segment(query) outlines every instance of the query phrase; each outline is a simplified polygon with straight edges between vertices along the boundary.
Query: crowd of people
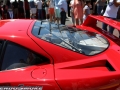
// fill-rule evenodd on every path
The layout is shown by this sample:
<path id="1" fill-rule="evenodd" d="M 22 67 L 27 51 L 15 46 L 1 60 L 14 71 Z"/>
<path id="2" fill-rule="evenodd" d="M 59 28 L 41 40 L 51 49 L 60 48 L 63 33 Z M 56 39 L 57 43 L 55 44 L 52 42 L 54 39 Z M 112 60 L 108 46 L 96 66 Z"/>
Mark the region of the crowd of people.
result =
<path id="1" fill-rule="evenodd" d="M 81 21 L 81 24 L 84 22 L 88 15 L 93 14 L 97 15 L 101 15 L 107 18 L 109 18 L 115 20 L 116 20 L 119 12 L 118 12 L 120 9 L 120 0 L 93 0 L 94 2 L 93 1 L 92 5 L 90 1 L 78 0 L 73 0 L 70 2 L 71 10 L 72 15 L 71 13 L 73 25 L 79 25 L 79 21 Z M 113 34 L 114 31 L 114 27 L 110 26 L 109 25 L 109 30 L 107 30 L 107 28 L 108 24 L 104 23 L 102 23 L 102 29 L 109 32 L 111 34 Z M 90 12 L 91 9 L 93 9 L 93 13 Z M 120 37 L 120 30 L 119 32 L 119 39 Z"/>
<path id="2" fill-rule="evenodd" d="M 30 0 L 28 3 L 28 0 L 24 0 L 24 2 L 21 0 L 16 1 L 18 0 L 13 1 L 15 2 L 10 2 L 10 0 L 7 0 L 6 4 L 3 5 L 3 2 L 0 3 L 1 5 L 0 9 L 1 19 L 20 19 L 24 18 L 29 19 L 37 19 L 41 20 L 45 19 L 49 19 L 50 22 L 54 22 L 57 21 L 59 23 L 61 20 L 61 24 L 65 24 L 66 18 L 67 8 L 67 4 L 66 0 L 36 0 L 38 1 Z"/>
<path id="3" fill-rule="evenodd" d="M 119 8 L 120 2 L 120 0 L 35 0 L 29 0 L 29 3 L 28 0 L 24 0 L 24 2 L 20 0 L 15 0 L 14 2 L 10 2 L 10 0 L 7 0 L 7 3 L 4 5 L 2 5 L 2 2 L 0 3 L 1 5 L 0 9 L 1 19 L 18 19 L 22 18 L 31 19 L 35 18 L 40 20 L 45 19 L 49 20 L 52 24 L 52 22 L 57 22 L 58 25 L 60 23 L 65 25 L 67 15 L 72 18 L 73 26 L 82 24 L 84 22 L 88 15 L 93 14 L 99 15 L 103 15 L 104 16 L 115 20 L 117 16 L 117 12 Z M 103 24 L 103 29 L 107 30 L 106 29 L 106 24 Z M 111 32 L 109 33 L 113 33 L 113 29 L 114 28 L 110 27 L 112 29 L 108 30 Z"/>
<path id="4" fill-rule="evenodd" d="M 1 19 L 19 19 L 17 18 L 21 19 L 24 18 L 28 19 L 32 19 L 34 18 L 42 20 L 43 19 L 49 19 L 50 22 L 56 22 L 56 20 L 58 24 L 61 23 L 61 24 L 65 24 L 66 19 L 67 15 L 72 18 L 73 26 L 82 24 L 88 15 L 91 14 L 90 11 L 90 10 L 93 6 L 91 5 L 91 1 L 81 0 L 36 0 L 38 1 L 33 0 L 29 0 L 29 3 L 28 0 L 24 0 L 24 2 L 20 0 L 15 0 L 14 2 L 10 2 L 10 0 L 7 0 L 6 4 L 4 5 L 2 5 L 2 2 L 0 3 L 1 5 L 0 9 Z M 100 8 L 102 11 L 102 7 L 100 6 L 101 5 L 103 5 L 103 3 L 100 3 L 100 5 L 99 5 L 99 1 L 101 0 L 97 0 L 96 3 L 96 4 L 98 7 L 98 12 L 99 10 L 98 14 L 100 14 Z M 104 2 L 107 0 L 103 0 Z"/>

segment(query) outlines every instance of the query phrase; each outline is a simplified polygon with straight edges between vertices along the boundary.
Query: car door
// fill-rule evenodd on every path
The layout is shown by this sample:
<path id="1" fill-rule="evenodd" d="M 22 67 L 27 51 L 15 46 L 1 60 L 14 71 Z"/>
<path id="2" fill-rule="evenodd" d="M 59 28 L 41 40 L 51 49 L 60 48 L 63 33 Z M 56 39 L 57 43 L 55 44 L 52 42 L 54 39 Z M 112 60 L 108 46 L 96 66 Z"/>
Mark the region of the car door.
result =
<path id="1" fill-rule="evenodd" d="M 43 90 L 48 90 L 48 87 L 51 90 L 55 90 L 53 89 L 59 90 L 59 88 L 54 79 L 54 73 L 53 64 L 50 63 L 48 58 L 45 57 L 32 51 L 21 46 L 12 42 L 5 41 L 1 41 L 1 49 L 0 56 L 0 86 L 13 86 L 20 87 L 18 86 L 26 87 L 30 86 L 34 88 L 38 88 L 38 87 Z"/>

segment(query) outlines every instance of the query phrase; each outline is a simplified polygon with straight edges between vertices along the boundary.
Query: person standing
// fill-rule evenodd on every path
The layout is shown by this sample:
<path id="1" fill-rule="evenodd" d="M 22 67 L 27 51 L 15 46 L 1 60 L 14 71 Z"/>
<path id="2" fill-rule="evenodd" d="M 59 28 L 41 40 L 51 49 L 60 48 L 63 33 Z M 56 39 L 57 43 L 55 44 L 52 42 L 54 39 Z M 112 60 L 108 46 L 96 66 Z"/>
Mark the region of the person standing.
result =
<path id="1" fill-rule="evenodd" d="M 96 6 L 97 4 L 97 15 L 101 15 L 101 13 L 103 9 L 106 4 L 106 0 L 97 0 L 95 4 Z"/>
<path id="2" fill-rule="evenodd" d="M 54 21 L 55 14 L 54 9 L 54 0 L 49 0 L 48 4 L 49 6 L 49 10 L 50 22 Z"/>
<path id="3" fill-rule="evenodd" d="M 13 7 L 10 1 L 11 0 L 8 0 L 6 5 L 7 5 L 8 17 L 9 19 L 13 19 L 13 15 L 14 17 L 13 12 Z"/>
<path id="4" fill-rule="evenodd" d="M 7 5 L 3 5 L 2 18 L 3 19 L 7 19 L 8 17 Z"/>
<path id="5" fill-rule="evenodd" d="M 24 12 L 23 1 L 18 0 L 18 8 L 19 18 L 24 18 L 25 16 L 24 17 Z"/>
<path id="6" fill-rule="evenodd" d="M 60 8 L 58 6 L 58 2 L 61 0 L 55 0 L 55 19 L 54 23 L 57 19 L 57 24 L 59 24 L 60 18 Z"/>
<path id="7" fill-rule="evenodd" d="M 26 17 L 25 15 L 26 19 L 30 19 L 30 8 L 28 0 L 24 0 L 25 12 Z"/>
<path id="8" fill-rule="evenodd" d="M 37 3 L 38 15 L 38 19 L 40 19 L 38 20 L 43 19 L 42 16 L 42 2 L 43 1 L 39 0 Z"/>
<path id="9" fill-rule="evenodd" d="M 61 16 L 61 24 L 65 25 L 66 19 L 67 8 L 67 4 L 66 0 L 60 0 L 58 3 L 58 5 L 61 10 L 60 14 Z"/>
<path id="10" fill-rule="evenodd" d="M 91 0 L 91 4 L 92 6 L 91 11 L 92 9 L 92 14 L 97 15 L 97 9 L 96 11 L 97 7 L 95 4 L 97 0 Z"/>
<path id="11" fill-rule="evenodd" d="M 74 6 L 73 4 L 74 10 L 74 15 L 76 23 L 76 25 L 79 25 L 79 20 L 80 20 L 82 25 L 83 21 L 83 13 L 84 1 L 82 0 L 74 0 Z"/>
<path id="12" fill-rule="evenodd" d="M 42 0 L 42 18 L 45 19 L 46 19 L 46 13 L 45 9 L 46 5 L 45 0 Z"/>
<path id="13" fill-rule="evenodd" d="M 36 14 L 37 10 L 36 9 L 36 5 L 34 1 L 35 0 L 30 0 L 29 4 L 30 8 L 30 15 L 31 19 L 32 19 L 36 18 Z"/>
<path id="14" fill-rule="evenodd" d="M 16 20 L 18 17 L 18 2 L 16 0 L 12 3 L 13 7 L 13 11 L 14 17 Z"/>
<path id="15" fill-rule="evenodd" d="M 72 8 L 70 9 L 71 15 L 73 26 L 75 26 L 75 21 L 74 14 L 73 9 L 74 11 L 73 3 L 74 5 L 74 0 L 71 0 L 70 3 L 70 5 L 68 5 Z"/>
<path id="16" fill-rule="evenodd" d="M 86 1 L 86 4 L 83 9 L 83 23 L 85 21 L 88 15 L 90 15 L 91 2 L 90 1 Z"/>
<path id="17" fill-rule="evenodd" d="M 109 0 L 109 1 L 104 14 L 102 15 L 104 16 L 111 19 L 116 20 L 117 16 L 117 14 L 120 4 L 120 0 Z M 106 31 L 107 31 L 107 27 L 108 25 L 104 23 L 103 22 L 102 29 Z M 113 34 L 114 28 L 111 26 L 109 26 L 109 33 Z"/>
<path id="18" fill-rule="evenodd" d="M 70 15 L 70 11 L 71 7 L 69 6 L 70 4 L 70 0 L 67 0 L 67 4 L 68 12 L 68 17 L 72 17 Z"/>
<path id="19" fill-rule="evenodd" d="M 49 15 L 48 8 L 49 8 L 48 4 L 48 0 L 46 0 L 45 3 L 45 8 L 46 16 L 46 20 L 49 19 Z"/>

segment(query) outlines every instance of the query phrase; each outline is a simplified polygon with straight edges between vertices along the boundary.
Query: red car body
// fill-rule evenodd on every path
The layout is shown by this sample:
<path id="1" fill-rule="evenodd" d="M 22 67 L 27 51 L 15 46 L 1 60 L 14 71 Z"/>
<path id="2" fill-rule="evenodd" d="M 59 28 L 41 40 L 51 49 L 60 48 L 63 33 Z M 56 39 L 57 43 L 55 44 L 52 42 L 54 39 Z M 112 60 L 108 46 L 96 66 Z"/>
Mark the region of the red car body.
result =
<path id="1" fill-rule="evenodd" d="M 85 30 L 99 34 L 106 38 L 109 43 L 109 44 L 105 50 L 101 52 L 94 55 L 87 55 L 83 53 L 79 53 L 62 47 L 51 43 L 35 36 L 32 32 L 33 27 L 35 24 L 36 20 L 1 20 L 0 23 L 0 39 L 18 44 L 23 47 L 35 52 L 49 59 L 49 63 L 44 63 L 36 65 L 33 65 L 25 67 L 17 68 L 6 70 L 1 70 L 0 73 L 0 86 L 14 86 L 18 87 L 21 86 L 25 87 L 30 86 L 37 86 L 42 87 L 43 90 L 119 90 L 120 88 L 120 42 L 119 38 L 116 37 L 103 30 L 98 27 L 97 26 L 97 20 L 108 24 L 118 29 L 119 31 L 120 27 L 120 23 L 104 17 L 102 16 L 94 16 L 90 15 L 82 25 L 78 26 L 75 27 L 82 30 Z M 8 62 L 12 62 L 10 61 L 8 60 Z M 0 60 L 2 59 L 1 57 Z"/>

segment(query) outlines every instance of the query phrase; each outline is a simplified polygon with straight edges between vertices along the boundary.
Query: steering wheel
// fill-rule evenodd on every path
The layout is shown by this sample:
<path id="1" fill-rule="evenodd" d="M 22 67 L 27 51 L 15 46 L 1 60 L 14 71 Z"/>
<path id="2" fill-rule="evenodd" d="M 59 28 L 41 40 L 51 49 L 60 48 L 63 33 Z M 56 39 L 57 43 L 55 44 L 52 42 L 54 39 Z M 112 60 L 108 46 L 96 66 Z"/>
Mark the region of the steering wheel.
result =
<path id="1" fill-rule="evenodd" d="M 6 68 L 6 70 L 18 68 L 29 66 L 28 64 L 22 63 L 15 63 Z"/>

